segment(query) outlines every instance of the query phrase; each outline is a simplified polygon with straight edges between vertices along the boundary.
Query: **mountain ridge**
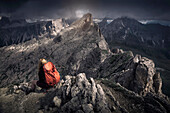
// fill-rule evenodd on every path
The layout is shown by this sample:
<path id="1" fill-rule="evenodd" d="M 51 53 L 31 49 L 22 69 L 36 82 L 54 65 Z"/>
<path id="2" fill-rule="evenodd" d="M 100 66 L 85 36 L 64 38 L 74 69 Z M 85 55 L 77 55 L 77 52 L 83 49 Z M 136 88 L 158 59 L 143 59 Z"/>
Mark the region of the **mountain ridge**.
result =
<path id="1" fill-rule="evenodd" d="M 22 43 L 32 39 L 35 38 L 40 39 L 38 38 L 45 37 L 51 37 L 51 38 L 55 36 L 64 28 L 68 26 L 64 19 L 59 19 L 48 21 L 44 21 L 31 23 L 27 23 L 26 20 L 23 19 L 19 20 L 10 20 L 10 18 L 4 17 L 0 20 L 0 42 L 0 47 L 7 46 L 9 45 Z"/>
<path id="2" fill-rule="evenodd" d="M 99 34 L 98 30 L 99 30 L 97 25 L 91 25 L 87 23 L 82 26 L 83 30 L 78 28 L 74 28 L 71 26 L 60 32 L 59 35 L 54 38 L 46 38 L 46 37 L 37 40 L 35 39 L 28 41 L 22 44 L 7 46 L 9 47 L 4 47 L 0 48 L 1 53 L 5 55 L 6 56 L 2 56 L 0 60 L 4 62 L 4 63 L 0 65 L 1 69 L 1 77 L 5 79 L 4 84 L 9 84 L 6 80 L 10 78 L 5 78 L 10 74 L 17 76 L 21 79 L 18 80 L 24 81 L 24 74 L 28 74 L 28 78 L 33 77 L 35 78 L 36 72 L 36 67 L 38 63 L 38 58 L 45 58 L 50 60 L 58 67 L 62 66 L 61 67 L 61 73 L 66 74 L 73 73 L 73 76 L 79 70 L 80 72 L 86 70 L 86 72 L 94 70 L 100 62 L 103 62 L 106 57 L 106 56 L 110 54 L 110 49 L 109 51 L 108 46 L 103 36 Z M 13 61 L 13 59 L 17 59 L 18 57 L 20 60 Z M 86 62 L 93 63 L 88 65 L 87 66 Z M 107 53 L 101 52 L 103 51 L 107 51 Z M 97 59 L 95 60 L 92 59 L 96 57 Z M 84 69 L 85 66 L 85 68 L 89 67 L 89 69 Z M 1 87 L 3 83 L 2 81 L 1 85 Z M 24 61 L 26 60 L 27 62 Z M 22 70 L 24 71 L 19 71 Z"/>
<path id="3" fill-rule="evenodd" d="M 168 46 L 169 41 L 167 37 L 169 36 L 168 32 L 170 29 L 170 27 L 161 25 L 159 24 L 146 24 L 146 25 L 141 23 L 134 19 L 126 17 L 122 17 L 114 20 L 109 24 L 105 25 L 104 29 L 103 29 L 101 24 L 106 21 L 104 18 L 103 22 L 100 22 L 99 25 L 102 29 L 102 31 L 101 31 L 106 39 L 106 40 L 110 40 L 110 41 L 114 39 L 114 38 L 116 39 L 115 41 L 122 39 L 122 42 L 126 40 L 128 42 L 126 39 L 126 34 L 130 35 L 131 33 L 132 37 L 137 38 L 140 43 L 144 46 L 146 45 L 151 47 L 154 46 L 160 46 L 169 49 L 169 44 Z M 150 40 L 153 41 L 152 44 L 152 45 L 148 42 L 146 42 Z M 165 40 L 164 45 L 161 46 L 161 44 L 163 44 L 162 40 Z M 127 40 L 129 38 L 130 40 L 130 37 L 127 36 Z M 145 32 L 145 36 L 144 34 Z M 116 36 L 117 35 L 119 36 Z"/>
<path id="4" fill-rule="evenodd" d="M 124 51 L 121 49 L 117 49 L 110 51 L 109 46 L 105 40 L 97 24 L 93 23 L 92 16 L 91 14 L 87 14 L 68 27 L 64 29 L 53 38 L 41 37 L 43 38 L 37 40 L 36 38 L 23 43 L 6 46 L 0 48 L 1 55 L 0 60 L 4 64 L 0 64 L 0 71 L 1 69 L 0 78 L 1 82 L 0 95 L 1 102 L 0 103 L 0 109 L 4 112 L 57 112 L 76 112 L 80 113 L 99 112 L 111 112 L 116 113 L 141 112 L 145 113 L 152 112 L 158 113 L 162 112 L 165 113 L 170 111 L 169 108 L 170 105 L 169 98 L 163 94 L 161 89 L 162 85 L 162 80 L 159 73 L 155 69 L 154 61 L 139 55 L 134 56 L 131 51 Z M 61 80 L 57 87 L 51 89 L 45 94 L 37 87 L 36 91 L 27 95 L 24 93 L 29 87 L 29 83 L 33 80 L 37 79 L 37 65 L 40 58 L 44 58 L 54 63 L 61 76 Z M 15 105 L 11 105 L 12 102 Z"/>
<path id="5" fill-rule="evenodd" d="M 170 95 L 170 92 L 165 89 L 169 88 L 169 83 L 170 79 L 169 77 L 170 71 L 169 67 L 170 61 L 170 54 L 169 49 L 170 51 L 169 40 L 170 42 L 169 35 L 170 27 L 161 25 L 159 24 L 142 24 L 136 20 L 126 17 L 121 17 L 123 18 L 118 18 L 114 20 L 109 24 L 105 22 L 107 20 L 103 20 L 100 24 L 99 22 L 99 26 L 101 29 L 101 31 L 107 42 L 111 51 L 117 48 L 120 48 L 125 50 L 129 50 L 133 51 L 134 54 L 139 54 L 153 60 L 155 63 L 157 70 L 161 73 L 163 80 L 163 92 L 167 94 L 168 95 Z"/>

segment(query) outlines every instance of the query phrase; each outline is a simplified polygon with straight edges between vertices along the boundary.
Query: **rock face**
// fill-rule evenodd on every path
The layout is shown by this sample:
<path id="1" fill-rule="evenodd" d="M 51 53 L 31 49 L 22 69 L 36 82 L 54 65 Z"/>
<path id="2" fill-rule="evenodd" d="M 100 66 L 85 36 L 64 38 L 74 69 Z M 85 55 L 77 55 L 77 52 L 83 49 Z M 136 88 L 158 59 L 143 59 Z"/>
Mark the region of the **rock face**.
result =
<path id="1" fill-rule="evenodd" d="M 0 47 L 5 46 L 9 46 L 7 45 L 22 43 L 32 39 L 35 38 L 37 39 L 43 37 L 51 37 L 55 36 L 63 29 L 68 26 L 63 19 L 58 19 L 50 21 L 46 21 L 31 23 L 27 23 L 24 19 L 20 20 L 10 20 L 10 18 L 5 17 L 2 17 L 1 21 L 0 19 Z"/>
<path id="2" fill-rule="evenodd" d="M 156 73 L 153 78 L 153 83 L 154 81 L 153 85 L 155 88 L 155 92 L 158 93 L 162 93 L 162 88 L 161 90 L 162 86 L 162 80 L 160 76 L 160 73 Z"/>
<path id="3" fill-rule="evenodd" d="M 110 43 L 117 42 L 122 43 L 126 43 L 127 45 L 134 46 L 140 45 L 142 46 L 159 47 L 166 48 L 170 49 L 169 44 L 169 38 L 168 40 L 169 35 L 170 27 L 157 24 L 145 24 L 147 25 L 142 24 L 139 22 L 137 20 L 125 17 L 121 17 L 123 18 L 118 18 L 114 20 L 109 24 L 106 21 L 108 20 L 104 18 L 102 22 L 99 23 L 102 33 L 106 39 L 107 42 Z"/>
<path id="4" fill-rule="evenodd" d="M 163 97 L 151 94 L 144 97 L 126 89 L 119 84 L 114 83 L 109 80 L 94 80 L 93 78 L 87 79 L 85 73 L 81 73 L 76 76 L 71 76 L 69 75 L 65 76 L 65 80 L 61 80 L 57 87 L 50 90 L 45 94 L 43 92 L 39 91 L 25 95 L 24 92 L 18 89 L 15 91 L 12 90 L 12 87 L 4 88 L 0 88 L 0 107 L 2 112 L 5 113 L 10 111 L 12 113 L 18 112 L 22 113 L 29 112 L 47 112 L 51 113 L 55 112 L 64 113 L 69 113 L 73 112 L 77 113 L 81 112 L 82 113 L 95 113 L 93 112 L 102 113 L 130 113 L 128 112 L 135 113 L 146 113 L 150 112 L 159 113 L 166 113 L 170 111 L 169 106 L 169 100 Z"/>
<path id="5" fill-rule="evenodd" d="M 3 87 L 9 84 L 15 84 L 30 80 L 37 79 L 37 66 L 39 58 L 45 58 L 55 64 L 62 77 L 67 74 L 72 75 L 76 75 L 82 72 L 88 74 L 87 78 L 92 77 L 96 78 L 96 77 L 100 78 L 102 77 L 110 79 L 120 84 L 128 89 L 133 91 L 141 95 L 147 95 L 145 94 L 150 93 L 162 94 L 161 88 L 162 84 L 161 78 L 155 69 L 155 66 L 152 60 L 146 58 L 139 55 L 134 57 L 132 52 L 124 52 L 123 50 L 119 49 L 112 50 L 113 54 L 109 49 L 108 46 L 97 25 L 93 23 L 91 14 L 86 14 L 80 19 L 74 22 L 68 27 L 63 30 L 54 38 L 43 38 L 38 40 L 34 39 L 21 44 L 4 47 L 0 48 L 1 54 L 4 54 L 0 57 L 0 61 L 3 62 L 0 66 L 1 71 L 0 75 L 1 82 L 0 86 Z"/>
<path id="6" fill-rule="evenodd" d="M 79 111 L 88 113 L 93 112 L 96 110 L 96 112 L 109 112 L 109 108 L 107 106 L 105 94 L 102 88 L 99 84 L 96 84 L 93 78 L 90 78 L 90 81 L 88 81 L 85 74 L 83 73 L 81 73 L 76 76 L 77 77 L 71 76 L 65 76 L 66 79 L 61 88 L 62 97 L 61 94 L 56 95 L 61 98 L 62 102 L 65 103 L 61 108 L 61 112 L 65 113 L 66 112 L 74 112 Z M 69 102 L 68 99 L 68 98 L 70 98 Z"/>
<path id="7" fill-rule="evenodd" d="M 71 26 L 74 27 L 78 28 L 87 29 L 86 27 L 89 27 L 89 25 L 93 26 L 94 25 L 92 17 L 92 14 L 88 13 L 89 14 L 86 14 L 80 19 L 72 23 Z"/>
<path id="8" fill-rule="evenodd" d="M 37 39 L 36 38 L 16 45 L 5 46 L 0 48 L 0 62 L 4 62 L 0 64 L 0 78 L 1 82 L 0 95 L 0 109 L 2 113 L 29 112 L 33 113 L 42 112 L 59 112 L 63 113 L 67 112 L 84 113 L 102 112 L 107 113 L 113 112 L 114 113 L 146 113 L 150 112 L 157 113 L 166 113 L 170 112 L 170 105 L 169 98 L 162 94 L 162 81 L 159 74 L 155 69 L 155 65 L 153 61 L 145 57 L 138 55 L 134 56 L 131 51 L 124 51 L 121 49 L 112 49 L 112 53 L 110 50 L 97 24 L 93 23 L 92 16 L 91 14 L 86 14 L 80 19 L 74 22 L 68 27 L 59 32 L 55 37 L 51 38 L 44 37 Z M 30 86 L 28 82 L 37 79 L 37 74 L 38 62 L 40 58 L 44 58 L 54 63 L 60 73 L 62 79 L 58 85 L 44 94 L 43 90 L 37 87 L 36 91 L 26 95 L 25 93 Z M 17 84 L 19 85 L 12 85 Z"/>
<path id="9" fill-rule="evenodd" d="M 157 24 L 143 24 L 134 19 L 133 19 L 126 17 L 122 17 L 114 20 L 110 23 L 107 23 L 107 18 L 103 19 L 103 21 L 99 23 L 99 27 L 101 28 L 101 31 L 107 42 L 112 52 L 118 52 L 117 50 L 121 48 L 121 49 L 126 50 L 131 50 L 133 53 L 142 55 L 147 57 L 151 59 L 155 62 L 156 66 L 164 69 L 164 71 L 161 71 L 157 70 L 161 73 L 163 80 L 164 84 L 163 85 L 163 92 L 167 94 L 168 95 L 170 95 L 169 87 L 170 79 L 169 77 L 170 73 L 170 64 L 170 51 L 169 41 L 170 33 L 169 35 L 170 27 Z"/>
<path id="10" fill-rule="evenodd" d="M 100 68 L 97 74 L 100 77 L 104 77 L 112 80 L 119 83 L 123 86 L 141 95 L 145 95 L 150 92 L 155 93 L 161 94 L 163 92 L 160 90 L 162 86 L 162 81 L 160 77 L 160 75 L 155 69 L 155 65 L 153 61 L 145 57 L 141 57 L 140 55 L 137 55 L 134 57 L 132 52 L 125 52 L 123 53 L 117 53 L 109 58 L 105 60 L 105 61 Z"/>
<path id="11" fill-rule="evenodd" d="M 111 53 L 105 40 L 103 36 L 100 34 L 98 26 L 92 22 L 92 18 L 91 14 L 87 14 L 82 18 L 63 30 L 54 38 L 48 38 L 44 37 L 40 39 L 35 39 L 35 38 L 31 40 L 21 44 L 8 46 L 0 48 L 1 55 L 0 60 L 1 61 L 0 68 L 1 69 L 0 76 L 1 82 L 0 87 L 5 86 L 12 83 L 24 82 L 22 81 L 36 79 L 37 75 L 37 65 L 40 58 L 45 58 L 55 64 L 61 75 L 66 75 L 68 74 L 75 75 L 81 72 L 83 72 L 89 75 L 93 75 L 98 68 L 99 64 L 103 62 Z"/>

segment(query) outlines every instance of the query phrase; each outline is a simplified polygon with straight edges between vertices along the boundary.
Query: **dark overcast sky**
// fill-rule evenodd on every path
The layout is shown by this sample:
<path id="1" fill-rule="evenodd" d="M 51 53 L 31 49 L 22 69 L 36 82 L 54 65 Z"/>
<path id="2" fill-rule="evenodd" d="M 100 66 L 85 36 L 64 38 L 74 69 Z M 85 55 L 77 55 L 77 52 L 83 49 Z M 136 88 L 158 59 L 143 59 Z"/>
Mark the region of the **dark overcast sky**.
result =
<path id="1" fill-rule="evenodd" d="M 77 11 L 81 11 L 78 13 L 85 12 L 91 12 L 93 15 L 93 17 L 98 17 L 102 18 L 107 16 L 108 17 L 116 18 L 122 16 L 127 16 L 138 19 L 153 19 L 170 20 L 170 0 L 0 0 L 0 14 L 1 16 L 6 15 L 12 15 L 13 17 L 22 18 L 40 18 L 44 17 L 48 18 L 69 17 L 75 17 L 75 12 Z"/>

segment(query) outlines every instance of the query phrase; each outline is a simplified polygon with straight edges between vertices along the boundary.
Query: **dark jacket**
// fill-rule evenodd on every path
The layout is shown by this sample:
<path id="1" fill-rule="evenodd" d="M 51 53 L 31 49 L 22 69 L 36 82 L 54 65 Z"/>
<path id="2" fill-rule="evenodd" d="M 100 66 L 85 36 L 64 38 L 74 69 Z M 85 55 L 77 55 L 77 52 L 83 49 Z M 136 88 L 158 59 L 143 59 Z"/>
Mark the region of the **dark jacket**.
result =
<path id="1" fill-rule="evenodd" d="M 45 84 L 45 74 L 43 68 L 44 65 L 43 64 L 40 68 L 39 73 L 38 71 L 39 81 L 43 83 L 44 82 Z"/>

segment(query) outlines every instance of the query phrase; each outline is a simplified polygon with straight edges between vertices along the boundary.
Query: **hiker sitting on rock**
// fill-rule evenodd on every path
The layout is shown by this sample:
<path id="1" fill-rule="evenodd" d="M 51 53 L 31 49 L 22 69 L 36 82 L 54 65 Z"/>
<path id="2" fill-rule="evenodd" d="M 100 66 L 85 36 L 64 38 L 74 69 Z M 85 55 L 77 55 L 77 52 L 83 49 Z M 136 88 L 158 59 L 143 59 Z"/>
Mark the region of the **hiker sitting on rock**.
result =
<path id="1" fill-rule="evenodd" d="M 42 88 L 43 89 L 48 89 L 53 87 L 58 84 L 59 80 L 60 82 L 60 77 L 59 73 L 52 62 L 48 62 L 44 59 L 40 59 L 39 64 L 38 73 L 39 79 L 37 82 L 36 80 L 32 82 L 31 89 L 33 91 L 35 90 L 36 86 L 36 85 Z"/>

